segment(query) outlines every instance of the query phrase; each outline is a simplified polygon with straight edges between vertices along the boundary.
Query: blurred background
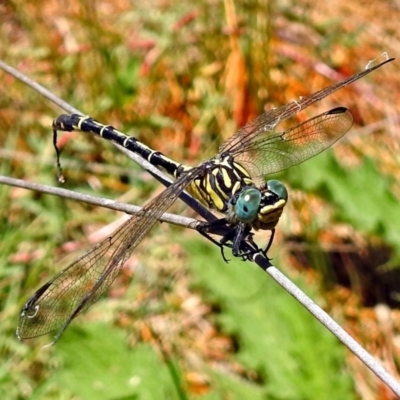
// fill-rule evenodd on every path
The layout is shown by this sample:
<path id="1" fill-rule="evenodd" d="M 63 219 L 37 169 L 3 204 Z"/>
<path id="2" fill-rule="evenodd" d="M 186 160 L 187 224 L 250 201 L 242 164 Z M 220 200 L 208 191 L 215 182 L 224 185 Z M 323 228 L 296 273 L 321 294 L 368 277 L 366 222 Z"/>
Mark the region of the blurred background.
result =
<path id="1" fill-rule="evenodd" d="M 114 231 L 123 214 L 3 185 L 0 189 L 0 397 L 6 399 L 395 399 L 393 393 L 299 305 L 254 264 L 234 260 L 225 264 L 217 250 L 196 233 L 159 223 L 137 249 L 106 296 L 71 324 L 56 347 L 42 348 L 51 341 L 51 336 L 20 343 L 14 335 L 22 305 L 36 289 L 86 250 Z M 384 61 L 383 52 L 398 58 L 400 5 L 394 1 L 275 1 L 200 0 L 194 3 L 170 0 L 138 1 L 23 1 L 0 1 L 0 57 L 85 113 L 134 136 L 177 160 L 193 166 L 216 153 L 220 144 L 244 124 L 266 110 L 310 94 L 363 70 L 370 60 Z M 338 105 L 350 108 L 356 124 L 339 144 L 310 161 L 277 175 L 288 186 L 290 198 L 269 254 L 273 262 L 344 327 L 398 378 L 400 316 L 398 308 L 400 296 L 399 113 L 400 74 L 397 60 L 314 105 L 278 128 L 284 129 Z M 62 111 L 31 89 L 0 70 L 0 174 L 35 182 L 58 186 L 50 122 Z M 60 134 L 66 188 L 141 205 L 162 191 L 162 186 L 107 142 L 79 132 Z M 195 218 L 195 214 L 178 201 L 170 211 Z"/>

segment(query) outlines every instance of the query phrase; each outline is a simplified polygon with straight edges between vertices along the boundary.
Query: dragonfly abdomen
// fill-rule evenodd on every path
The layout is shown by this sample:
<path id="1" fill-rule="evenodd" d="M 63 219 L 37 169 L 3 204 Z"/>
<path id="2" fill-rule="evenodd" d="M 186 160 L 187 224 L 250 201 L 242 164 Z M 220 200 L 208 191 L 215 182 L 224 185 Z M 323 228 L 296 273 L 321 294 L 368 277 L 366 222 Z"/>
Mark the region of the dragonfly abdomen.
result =
<path id="1" fill-rule="evenodd" d="M 156 167 L 162 169 L 170 175 L 176 178 L 180 175 L 179 171 L 183 170 L 183 166 L 167 157 L 159 151 L 155 151 L 139 141 L 135 137 L 129 136 L 119 131 L 110 125 L 103 125 L 91 117 L 83 116 L 76 114 L 69 115 L 63 114 L 56 118 L 53 122 L 53 128 L 56 132 L 58 130 L 68 131 L 77 130 L 92 133 L 118 144 L 139 155 Z"/>

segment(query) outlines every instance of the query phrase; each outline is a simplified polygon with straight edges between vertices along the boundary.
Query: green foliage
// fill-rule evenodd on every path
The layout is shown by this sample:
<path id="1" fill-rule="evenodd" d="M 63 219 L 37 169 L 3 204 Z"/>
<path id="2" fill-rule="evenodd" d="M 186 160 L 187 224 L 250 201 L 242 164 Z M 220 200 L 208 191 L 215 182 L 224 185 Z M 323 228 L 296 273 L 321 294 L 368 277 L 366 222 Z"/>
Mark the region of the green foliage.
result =
<path id="1" fill-rule="evenodd" d="M 351 224 L 355 229 L 378 237 L 385 243 L 391 244 L 395 248 L 398 258 L 400 254 L 400 232 L 398 228 L 398 221 L 400 221 L 400 210 L 397 200 L 390 189 L 394 183 L 392 178 L 384 175 L 377 168 L 376 164 L 373 160 L 365 158 L 360 166 L 353 168 L 343 167 L 331 153 L 326 152 L 304 164 L 284 173 L 284 179 L 294 187 L 314 193 L 318 193 L 335 207 L 337 220 Z"/>
<path id="2" fill-rule="evenodd" d="M 140 344 L 131 349 L 126 346 L 126 338 L 119 332 L 106 326 L 92 324 L 83 328 L 82 330 L 70 329 L 63 339 L 57 346 L 57 351 L 63 360 L 63 368 L 54 374 L 51 380 L 61 387 L 66 388 L 74 395 L 84 400 L 93 398 L 100 399 L 124 398 L 129 399 L 176 399 L 189 398 L 177 388 L 168 365 L 162 361 L 160 354 L 155 352 L 150 345 Z M 256 393 L 261 394 L 260 388 L 245 382 L 238 382 L 227 376 L 214 371 L 212 374 L 213 384 L 211 393 L 200 398 L 205 399 L 219 399 L 228 394 L 233 399 L 250 398 L 254 399 L 261 398 Z"/>
<path id="3" fill-rule="evenodd" d="M 106 325 L 90 324 L 81 329 L 70 329 L 63 339 L 57 345 L 57 352 L 63 361 L 63 367 L 54 374 L 52 381 L 61 387 L 69 390 L 73 396 L 77 396 L 81 399 L 112 399 L 116 398 L 137 399 L 159 399 L 163 398 L 178 399 L 177 394 L 167 367 L 160 359 L 160 355 L 155 353 L 151 345 L 139 344 L 132 349 L 126 346 L 126 336 L 120 332 Z"/>

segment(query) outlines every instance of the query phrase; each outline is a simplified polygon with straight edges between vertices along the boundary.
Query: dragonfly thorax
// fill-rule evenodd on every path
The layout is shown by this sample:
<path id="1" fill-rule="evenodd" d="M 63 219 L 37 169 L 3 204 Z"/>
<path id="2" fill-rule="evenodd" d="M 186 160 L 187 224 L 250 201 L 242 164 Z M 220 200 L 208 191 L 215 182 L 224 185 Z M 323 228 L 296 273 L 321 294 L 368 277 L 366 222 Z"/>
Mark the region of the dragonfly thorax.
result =
<path id="1" fill-rule="evenodd" d="M 214 158 L 204 163 L 203 164 L 205 172 L 198 177 L 188 186 L 187 191 L 194 197 L 209 208 L 220 212 L 224 214 L 228 212 L 230 205 L 230 201 L 234 196 L 242 191 L 245 187 L 254 186 L 253 180 L 247 170 L 239 163 L 235 161 L 233 157 L 227 154 L 218 158 Z"/>

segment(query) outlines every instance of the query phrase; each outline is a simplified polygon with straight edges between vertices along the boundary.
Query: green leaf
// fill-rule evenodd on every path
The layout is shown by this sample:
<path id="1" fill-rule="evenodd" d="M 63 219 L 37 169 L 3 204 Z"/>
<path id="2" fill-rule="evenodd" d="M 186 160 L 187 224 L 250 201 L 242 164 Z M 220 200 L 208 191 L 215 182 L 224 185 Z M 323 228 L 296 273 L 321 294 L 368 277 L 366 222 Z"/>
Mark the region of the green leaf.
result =
<path id="1" fill-rule="evenodd" d="M 90 399 L 105 400 L 121 398 L 126 399 L 146 399 L 179 398 L 177 394 L 167 367 L 161 360 L 150 345 L 140 344 L 133 348 L 129 348 L 126 344 L 126 335 L 108 325 L 98 324 L 85 324 L 84 331 L 71 326 L 56 346 L 56 350 L 62 357 L 65 367 L 57 371 L 52 380 L 60 386 L 69 390 L 74 396 L 78 396 L 81 400 Z"/>

